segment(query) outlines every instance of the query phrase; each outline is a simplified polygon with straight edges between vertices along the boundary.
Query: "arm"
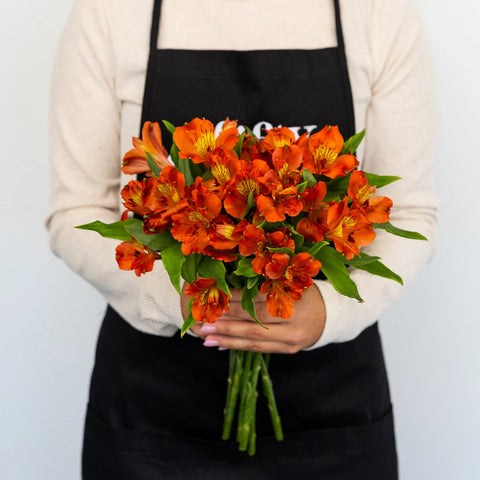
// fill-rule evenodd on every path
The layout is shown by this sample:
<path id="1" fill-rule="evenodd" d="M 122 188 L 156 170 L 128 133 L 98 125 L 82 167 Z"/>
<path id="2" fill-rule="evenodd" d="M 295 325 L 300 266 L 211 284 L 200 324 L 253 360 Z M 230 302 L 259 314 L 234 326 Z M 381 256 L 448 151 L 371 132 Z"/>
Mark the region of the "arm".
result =
<path id="1" fill-rule="evenodd" d="M 365 171 L 380 174 L 401 176 L 402 180 L 380 190 L 378 194 L 392 197 L 394 203 L 390 221 L 398 227 L 421 232 L 428 238 L 428 242 L 408 240 L 378 230 L 375 242 L 364 251 L 381 257 L 383 263 L 403 277 L 406 287 L 410 284 L 432 256 L 436 245 L 436 213 L 437 199 L 433 189 L 433 161 L 434 125 L 432 75 L 428 49 L 419 19 L 408 0 L 387 1 L 373 0 L 369 33 L 372 64 L 371 83 L 372 96 L 367 113 L 365 154 L 362 167 Z M 226 325 L 222 320 L 236 320 L 242 313 L 235 315 L 236 307 L 219 322 L 214 333 L 209 325 L 201 331 L 199 326 L 194 326 L 194 332 L 220 346 L 289 353 L 303 349 L 317 348 L 335 342 L 345 342 L 351 340 L 376 321 L 399 297 L 404 287 L 393 281 L 374 276 L 360 270 L 353 270 L 352 276 L 365 303 L 339 295 L 328 281 L 315 281 L 319 294 L 313 290 L 296 305 L 292 316 L 281 327 L 265 331 L 254 324 L 250 326 L 237 322 Z M 262 321 L 272 322 L 260 307 Z M 272 342 L 277 342 L 272 351 Z M 312 311 L 316 320 L 312 322 Z"/>
<path id="2" fill-rule="evenodd" d="M 50 135 L 51 161 L 51 201 L 47 222 L 52 250 L 76 272 L 98 289 L 109 303 L 131 324 L 142 331 L 171 336 L 182 323 L 178 297 L 160 264 L 156 265 L 155 270 L 139 279 L 130 272 L 120 272 L 115 260 L 115 247 L 119 242 L 108 240 L 90 232 L 78 230 L 74 227 L 97 219 L 109 223 L 120 219 L 119 193 L 120 183 L 120 159 L 119 142 L 121 115 L 121 105 L 116 93 L 115 62 L 108 24 L 102 0 L 76 0 L 60 42 L 53 71 L 51 98 Z"/>

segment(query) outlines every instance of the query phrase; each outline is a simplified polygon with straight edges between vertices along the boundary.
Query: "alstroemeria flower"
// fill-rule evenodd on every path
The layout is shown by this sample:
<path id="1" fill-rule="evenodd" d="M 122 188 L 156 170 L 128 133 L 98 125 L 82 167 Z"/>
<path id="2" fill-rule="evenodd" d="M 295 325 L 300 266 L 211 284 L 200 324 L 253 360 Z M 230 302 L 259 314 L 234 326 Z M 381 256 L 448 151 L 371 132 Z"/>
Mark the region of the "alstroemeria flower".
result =
<path id="1" fill-rule="evenodd" d="M 125 185 L 121 191 L 121 195 L 124 201 L 123 205 L 124 205 L 127 210 L 142 216 L 148 214 L 153 213 L 149 207 L 145 205 L 145 197 L 146 183 L 143 181 L 132 180 Z"/>
<path id="2" fill-rule="evenodd" d="M 290 185 L 294 185 L 298 183 L 300 178 L 300 173 L 299 169 L 302 163 L 302 152 L 300 148 L 294 144 L 290 146 L 279 147 L 272 153 L 272 161 L 278 176 L 281 180 L 283 185 L 286 187 Z"/>
<path id="3" fill-rule="evenodd" d="M 272 152 L 278 148 L 293 145 L 295 142 L 295 136 L 294 132 L 287 127 L 278 127 L 271 129 L 267 130 L 267 134 L 262 142 L 266 149 Z"/>
<path id="4" fill-rule="evenodd" d="M 343 201 L 332 205 L 329 210 L 327 216 L 328 229 L 325 233 L 325 237 L 330 240 L 333 240 L 335 247 L 339 252 L 344 253 L 347 259 L 351 259 L 360 253 L 360 247 L 369 245 L 373 241 L 376 236 L 371 224 L 361 210 L 357 209 L 350 210 L 347 204 L 349 199 L 346 197 Z"/>
<path id="5" fill-rule="evenodd" d="M 236 218 L 241 218 L 245 213 L 248 202 L 248 197 L 251 191 L 255 198 L 260 192 L 260 186 L 258 182 L 258 178 L 266 173 L 269 169 L 268 165 L 263 160 L 254 160 L 250 163 L 242 160 L 240 163 L 240 167 L 235 176 L 230 183 L 225 194 L 224 203 L 225 210 L 231 215 Z"/>
<path id="6" fill-rule="evenodd" d="M 393 203 L 390 198 L 381 196 L 375 196 L 376 190 L 376 186 L 369 185 L 367 178 L 364 172 L 356 170 L 351 173 L 351 176 L 348 191 L 348 196 L 353 200 L 353 206 L 356 206 L 362 209 L 369 221 L 375 223 L 386 223 L 389 219 L 389 213 Z"/>
<path id="7" fill-rule="evenodd" d="M 352 170 L 358 165 L 358 161 L 355 156 L 349 154 L 338 156 L 343 147 L 344 140 L 337 126 L 327 126 L 320 131 L 307 137 L 305 136 L 300 137 L 297 144 L 302 149 L 303 155 L 303 167 L 315 174 L 322 174 L 332 179 L 340 176 L 344 176 L 348 171 Z"/>
<path id="8" fill-rule="evenodd" d="M 142 173 L 152 174 L 148 165 L 147 158 L 147 151 L 160 169 L 171 164 L 168 159 L 168 154 L 162 143 L 161 132 L 159 124 L 146 121 L 142 129 L 142 139 L 133 137 L 132 141 L 134 148 L 128 151 L 124 156 L 121 169 L 123 173 L 132 175 Z"/>
<path id="9" fill-rule="evenodd" d="M 184 175 L 172 166 L 165 166 L 157 180 L 149 177 L 146 181 L 147 187 L 145 193 L 144 205 L 154 212 L 146 216 L 144 223 L 144 229 L 146 233 L 157 233 L 163 231 L 172 224 L 172 215 L 180 212 L 188 206 L 188 200 L 186 196 Z"/>
<path id="10" fill-rule="evenodd" d="M 285 271 L 284 275 L 286 280 L 290 282 L 298 289 L 303 290 L 313 285 L 313 281 L 312 278 L 316 276 L 320 270 L 321 266 L 321 263 L 306 252 L 302 252 L 295 255 L 291 260 L 289 265 Z"/>
<path id="11" fill-rule="evenodd" d="M 221 132 L 217 138 L 215 138 L 215 129 L 213 125 L 210 121 L 205 119 L 195 118 L 191 122 L 176 128 L 173 137 L 175 143 L 179 149 L 179 157 L 185 159 L 191 158 L 194 163 L 199 163 L 208 162 L 210 156 L 217 147 L 222 148 L 226 150 L 234 148 L 238 140 L 238 134 L 237 123 L 227 118 L 224 124 Z"/>
<path id="12" fill-rule="evenodd" d="M 327 228 L 327 213 L 329 208 L 329 204 L 323 201 L 327 190 L 325 182 L 319 182 L 311 188 L 306 188 L 304 192 L 301 194 L 301 198 L 303 205 L 303 211 L 307 212 L 307 216 L 299 221 L 296 226 L 297 231 L 304 236 L 307 241 L 319 242 L 324 239 L 324 233 Z"/>
<path id="13" fill-rule="evenodd" d="M 293 304 L 301 299 L 301 292 L 296 289 L 294 289 L 290 283 L 279 280 L 273 280 L 267 279 L 262 285 L 259 292 L 266 295 L 266 304 L 269 314 L 276 317 L 288 318 L 292 315 L 294 307 Z"/>
<path id="14" fill-rule="evenodd" d="M 125 270 L 134 270 L 136 275 L 139 276 L 144 273 L 152 271 L 155 260 L 161 257 L 154 251 L 137 241 L 133 239 L 131 242 L 123 242 L 116 247 L 116 260 L 120 269 Z"/>
<path id="15" fill-rule="evenodd" d="M 172 216 L 173 224 L 171 228 L 171 233 L 174 238 L 182 243 L 182 252 L 186 255 L 193 253 L 201 253 L 208 245 L 210 241 L 209 233 L 214 220 L 220 213 L 222 206 L 221 200 L 213 193 L 209 193 L 202 184 L 202 179 L 197 177 L 194 187 L 191 191 L 191 197 L 189 206 L 181 212 Z"/>
<path id="16" fill-rule="evenodd" d="M 223 312 L 229 312 L 229 305 L 230 297 L 224 292 L 218 288 L 216 281 L 212 278 L 201 278 L 185 288 L 185 294 L 190 297 L 195 299 L 192 305 L 192 315 L 195 321 L 212 323 L 216 322 Z"/>
<path id="17" fill-rule="evenodd" d="M 318 274 L 322 264 L 317 260 L 311 257 L 309 253 L 303 252 L 290 259 L 289 254 L 284 254 L 274 253 L 271 258 L 265 269 L 265 275 L 269 278 L 262 285 L 260 292 L 266 294 L 267 309 L 271 315 L 287 318 L 293 313 L 293 304 L 301 299 L 303 291 L 313 285 L 312 277 Z"/>
<path id="18" fill-rule="evenodd" d="M 239 241 L 239 248 L 241 253 L 243 247 L 246 254 L 248 250 L 245 247 L 250 243 L 250 245 L 255 241 L 257 241 L 254 253 L 252 252 L 255 256 L 252 262 L 252 268 L 256 274 L 265 274 L 266 267 L 271 261 L 274 253 L 270 252 L 269 248 L 288 248 L 294 251 L 295 245 L 293 239 L 288 236 L 284 228 L 279 229 L 271 233 L 261 234 L 259 236 L 258 230 L 263 231 L 262 229 L 254 229 L 250 227 L 246 227 L 242 240 Z"/>
<path id="19" fill-rule="evenodd" d="M 298 187 L 294 186 L 284 187 L 280 180 L 271 169 L 263 178 L 258 179 L 270 188 L 270 195 L 260 195 L 255 199 L 259 214 L 265 218 L 269 222 L 285 221 L 287 215 L 294 217 L 298 215 L 302 210 L 303 206 L 299 198 Z"/>

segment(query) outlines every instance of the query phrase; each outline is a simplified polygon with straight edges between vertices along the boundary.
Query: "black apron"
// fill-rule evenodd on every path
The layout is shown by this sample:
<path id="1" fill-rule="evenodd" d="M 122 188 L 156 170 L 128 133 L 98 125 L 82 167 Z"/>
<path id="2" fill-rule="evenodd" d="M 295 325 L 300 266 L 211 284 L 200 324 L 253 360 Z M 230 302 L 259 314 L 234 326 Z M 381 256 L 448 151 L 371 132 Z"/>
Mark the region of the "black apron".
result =
<path id="1" fill-rule="evenodd" d="M 228 352 L 204 347 L 201 340 L 190 336 L 169 338 L 146 334 L 134 329 L 109 306 L 99 334 L 87 410 L 82 458 L 82 471 L 84 480 L 229 479 L 287 479 L 296 478 L 393 480 L 397 478 L 397 462 L 392 414 L 387 377 L 377 323 L 368 328 L 354 340 L 292 355 L 271 355 L 270 371 L 285 432 L 285 441 L 280 443 L 274 440 L 266 402 L 260 396 L 257 411 L 257 454 L 252 458 L 238 451 L 235 441 L 220 441 L 228 365 Z M 328 124 L 337 124 L 346 138 L 354 133 L 354 112 L 343 41 L 338 0 L 334 0 L 338 47 L 313 50 L 199 51 L 156 49 L 162 1 L 154 0 L 150 50 L 141 122 L 168 120 L 177 126 L 198 116 L 208 118 L 215 124 L 229 117 L 260 131 L 262 127 L 284 125 L 297 128 L 298 133 Z M 170 135 L 162 130 L 166 145 Z"/>

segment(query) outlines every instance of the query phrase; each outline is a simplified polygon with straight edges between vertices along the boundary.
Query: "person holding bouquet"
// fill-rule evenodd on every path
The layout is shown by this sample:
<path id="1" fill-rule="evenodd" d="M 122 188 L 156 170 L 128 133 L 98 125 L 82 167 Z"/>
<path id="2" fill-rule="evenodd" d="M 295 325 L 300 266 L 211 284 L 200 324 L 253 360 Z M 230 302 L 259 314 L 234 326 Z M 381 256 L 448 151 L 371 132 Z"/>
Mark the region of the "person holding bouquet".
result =
<path id="1" fill-rule="evenodd" d="M 326 279 L 317 278 L 286 320 L 270 316 L 263 295 L 256 299 L 257 316 L 268 329 L 262 329 L 241 307 L 240 290 L 232 290 L 230 309 L 214 324 L 196 324 L 182 340 L 178 334 L 187 314 L 188 296 L 176 293 L 160 261 L 152 272 L 140 278 L 118 270 L 113 253 L 114 243 L 72 228 L 96 218 L 108 223 L 118 221 L 123 210 L 119 190 L 126 182 L 121 172 L 122 156 L 145 123 L 167 120 L 177 127 L 196 117 L 211 119 L 220 131 L 227 117 L 249 127 L 261 139 L 271 128 L 283 125 L 300 135 L 321 130 L 326 125 L 338 125 L 345 139 L 366 128 L 365 144 L 356 152 L 363 169 L 380 175 L 395 174 L 404 179 L 384 189 L 396 201 L 391 216 L 397 226 L 423 232 L 430 242 L 409 242 L 382 232 L 377 235 L 374 252 L 409 284 L 430 258 L 435 246 L 436 200 L 432 185 L 433 138 L 432 79 L 422 27 L 409 0 L 343 0 L 257 1 L 125 0 L 76 0 L 60 43 L 53 74 L 51 120 L 52 194 L 48 223 L 53 251 L 101 292 L 109 304 L 99 335 L 86 416 L 82 463 L 83 479 L 144 479 L 155 478 L 253 478 L 396 479 L 398 475 L 392 407 L 377 320 L 401 293 L 400 285 L 357 269 L 352 275 L 364 300 L 363 304 L 339 294 Z M 272 353 L 269 366 L 286 437 L 280 444 L 271 435 L 267 414 L 258 408 L 257 435 L 260 440 L 255 457 L 244 456 L 232 443 L 220 441 L 228 357 L 227 349 Z M 167 152 L 171 147 L 166 129 L 160 133 Z"/>

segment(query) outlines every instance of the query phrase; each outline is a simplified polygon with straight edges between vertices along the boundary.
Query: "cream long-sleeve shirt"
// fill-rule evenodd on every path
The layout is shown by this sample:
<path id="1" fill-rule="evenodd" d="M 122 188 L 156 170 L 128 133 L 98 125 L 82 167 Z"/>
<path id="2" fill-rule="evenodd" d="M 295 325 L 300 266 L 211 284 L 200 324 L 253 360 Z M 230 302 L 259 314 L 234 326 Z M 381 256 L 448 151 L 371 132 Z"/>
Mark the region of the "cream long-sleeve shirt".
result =
<path id="1" fill-rule="evenodd" d="M 51 205 L 47 220 L 52 250 L 76 272 L 96 287 L 110 304 L 135 328 L 148 333 L 172 336 L 182 324 L 179 295 L 172 287 L 161 262 L 156 262 L 154 271 L 139 278 L 131 272 L 119 271 L 113 249 L 119 243 L 73 227 L 98 219 L 107 222 L 118 221 L 121 210 L 120 188 L 132 177 L 124 177 L 120 170 L 122 156 L 131 146 L 131 137 L 139 135 L 153 0 L 76 0 L 60 41 L 53 72 L 50 127 L 51 167 Z M 409 0 L 340 0 L 341 12 L 348 67 L 353 94 L 357 132 L 366 127 L 366 138 L 358 153 L 362 168 L 368 172 L 401 176 L 402 180 L 380 190 L 379 194 L 390 196 L 395 201 L 390 221 L 398 227 L 419 231 L 428 237 L 428 242 L 408 240 L 378 231 L 376 241 L 365 250 L 381 257 L 384 263 L 402 276 L 407 286 L 432 256 L 436 241 L 436 198 L 433 188 L 433 138 L 432 80 L 428 49 L 417 13 Z M 164 0 L 162 9 L 158 48 L 252 50 L 261 49 L 312 49 L 336 46 L 333 0 Z M 361 303 L 338 294 L 327 281 L 315 281 L 324 298 L 327 314 L 324 332 L 314 347 L 351 340 L 380 317 L 405 288 L 394 282 L 356 270 L 351 274 L 365 302 Z"/>

